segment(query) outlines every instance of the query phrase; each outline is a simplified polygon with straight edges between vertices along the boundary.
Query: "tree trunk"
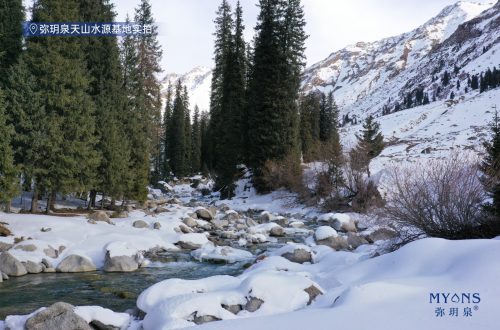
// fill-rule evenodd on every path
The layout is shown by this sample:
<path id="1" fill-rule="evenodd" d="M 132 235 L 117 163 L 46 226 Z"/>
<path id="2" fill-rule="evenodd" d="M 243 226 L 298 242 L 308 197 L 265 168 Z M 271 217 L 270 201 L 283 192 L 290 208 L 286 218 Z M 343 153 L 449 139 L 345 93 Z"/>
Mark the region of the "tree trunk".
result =
<path id="1" fill-rule="evenodd" d="M 31 213 L 35 214 L 36 212 L 37 214 L 38 204 L 38 190 L 35 183 L 35 185 L 33 193 L 32 201 L 31 206 Z"/>
<path id="2" fill-rule="evenodd" d="M 47 201 L 46 214 L 50 214 L 50 208 L 52 196 L 52 194 L 53 193 L 49 192 Z"/>
<path id="3" fill-rule="evenodd" d="M 104 207 L 104 205 L 105 193 L 103 191 L 102 196 L 100 208 L 102 211 Z"/>
<path id="4" fill-rule="evenodd" d="M 5 204 L 6 208 L 6 213 L 11 213 L 11 200 L 7 200 Z"/>
<path id="5" fill-rule="evenodd" d="M 51 192 L 51 196 L 50 200 L 51 200 L 50 206 L 50 210 L 54 211 L 55 209 L 54 205 L 55 205 L 56 198 L 56 194 L 55 192 Z"/>
<path id="6" fill-rule="evenodd" d="M 95 208 L 96 192 L 95 190 L 91 190 L 90 193 L 90 199 L 89 201 L 88 210 L 91 210 L 94 206 Z"/>

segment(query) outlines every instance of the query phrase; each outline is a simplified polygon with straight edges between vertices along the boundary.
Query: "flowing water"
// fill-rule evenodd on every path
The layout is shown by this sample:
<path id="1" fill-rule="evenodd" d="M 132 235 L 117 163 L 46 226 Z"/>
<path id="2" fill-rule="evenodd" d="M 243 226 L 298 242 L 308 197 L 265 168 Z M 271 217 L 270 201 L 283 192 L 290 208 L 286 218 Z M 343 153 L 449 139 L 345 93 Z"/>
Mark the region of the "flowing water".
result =
<path id="1" fill-rule="evenodd" d="M 0 283 L 0 320 L 4 320 L 7 315 L 23 315 L 31 313 L 41 307 L 47 307 L 56 302 L 63 301 L 78 306 L 99 306 L 110 309 L 116 312 L 123 312 L 127 309 L 136 307 L 136 297 L 146 289 L 156 283 L 170 278 L 197 279 L 217 275 L 231 275 L 236 276 L 242 273 L 245 262 L 223 265 L 218 265 L 208 262 L 173 262 L 164 264 L 160 267 L 151 267 L 141 268 L 135 273 L 105 273 L 101 271 L 89 273 L 66 274 L 56 273 L 31 274 L 20 277 L 12 277 L 8 280 Z"/>

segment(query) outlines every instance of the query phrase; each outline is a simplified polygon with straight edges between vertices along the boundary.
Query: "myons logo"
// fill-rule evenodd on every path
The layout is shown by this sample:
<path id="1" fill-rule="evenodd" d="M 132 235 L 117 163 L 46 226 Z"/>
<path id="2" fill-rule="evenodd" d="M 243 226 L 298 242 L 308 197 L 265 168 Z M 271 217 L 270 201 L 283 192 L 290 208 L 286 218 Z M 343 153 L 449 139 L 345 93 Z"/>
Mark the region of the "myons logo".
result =
<path id="1" fill-rule="evenodd" d="M 456 293 L 452 295 L 451 293 L 435 293 L 437 294 L 430 293 L 430 303 L 467 303 L 472 303 L 476 304 L 481 302 L 480 293 L 464 293 L 458 294 Z"/>

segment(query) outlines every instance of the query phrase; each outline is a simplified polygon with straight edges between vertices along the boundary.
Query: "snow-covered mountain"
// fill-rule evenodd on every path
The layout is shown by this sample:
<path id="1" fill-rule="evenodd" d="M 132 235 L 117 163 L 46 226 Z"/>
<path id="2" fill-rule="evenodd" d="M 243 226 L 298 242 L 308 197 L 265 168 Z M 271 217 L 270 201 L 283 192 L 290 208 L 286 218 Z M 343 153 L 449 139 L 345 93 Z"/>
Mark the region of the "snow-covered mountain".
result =
<path id="1" fill-rule="evenodd" d="M 174 92 L 178 80 L 180 79 L 182 84 L 187 86 L 190 100 L 190 108 L 193 109 L 197 104 L 201 111 L 208 111 L 210 103 L 210 94 L 212 75 L 212 69 L 200 66 L 185 74 L 178 74 L 172 73 L 167 75 L 162 81 L 162 93 L 163 97 L 166 97 L 166 92 L 170 84 Z"/>
<path id="2" fill-rule="evenodd" d="M 302 84 L 304 91 L 309 92 L 317 90 L 323 92 L 333 91 L 338 105 L 342 108 L 354 104 L 372 93 L 377 89 L 390 83 L 412 67 L 422 62 L 432 49 L 451 36 L 461 24 L 472 19 L 493 6 L 492 4 L 486 5 L 467 2 L 458 2 L 454 5 L 448 6 L 435 17 L 413 31 L 396 36 L 369 43 L 360 42 L 333 53 L 326 59 L 313 65 L 305 70 L 304 78 Z"/>

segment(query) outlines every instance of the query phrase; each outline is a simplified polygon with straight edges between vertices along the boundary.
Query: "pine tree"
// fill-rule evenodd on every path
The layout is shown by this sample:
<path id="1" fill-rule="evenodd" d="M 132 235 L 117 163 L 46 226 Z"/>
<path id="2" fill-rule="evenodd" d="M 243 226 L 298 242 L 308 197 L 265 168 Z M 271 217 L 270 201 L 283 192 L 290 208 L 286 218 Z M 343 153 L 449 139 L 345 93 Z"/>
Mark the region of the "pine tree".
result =
<path id="1" fill-rule="evenodd" d="M 252 142 L 248 144 L 249 164 L 257 176 L 257 182 L 262 167 L 267 160 L 280 160 L 293 153 L 299 154 L 298 133 L 299 121 L 297 107 L 297 100 L 299 95 L 300 79 L 301 72 L 304 65 L 304 42 L 307 37 L 304 32 L 303 10 L 299 0 L 292 0 L 285 2 L 278 0 L 259 0 L 260 12 L 256 29 L 255 48 L 248 93 L 248 140 Z"/>
<path id="2" fill-rule="evenodd" d="M 489 128 L 491 133 L 491 142 L 485 143 L 486 155 L 482 163 L 480 168 L 483 173 L 482 181 L 485 187 L 488 191 L 489 196 L 493 200 L 485 205 L 485 209 L 491 214 L 495 216 L 500 216 L 500 183 L 498 183 L 500 178 L 500 117 L 499 113 L 496 109 L 492 120 L 489 124 Z"/>
<path id="3" fill-rule="evenodd" d="M 242 18 L 242 9 L 238 1 L 235 16 L 234 34 L 231 35 L 229 41 L 230 47 L 227 55 L 226 64 L 223 71 L 222 82 L 221 118 L 224 125 L 224 129 L 218 131 L 219 150 L 221 157 L 218 163 L 217 169 L 221 186 L 230 188 L 238 171 L 237 167 L 238 163 L 243 161 L 244 129 L 245 125 L 243 124 L 246 90 L 246 60 L 245 55 L 246 45 L 243 38 L 243 34 L 244 28 Z"/>
<path id="4" fill-rule="evenodd" d="M 454 92 L 452 91 L 450 95 L 450 99 L 453 100 L 455 96 Z"/>
<path id="5" fill-rule="evenodd" d="M 212 141 L 211 144 L 210 168 L 218 168 L 217 162 L 221 159 L 221 138 L 225 123 L 223 122 L 222 109 L 224 81 L 224 73 L 226 69 L 229 53 L 231 48 L 232 32 L 234 28 L 234 21 L 231 12 L 231 7 L 226 0 L 223 0 L 216 13 L 217 17 L 214 21 L 216 27 L 214 35 L 215 39 L 214 56 L 215 66 L 213 73 L 211 85 L 210 108 L 210 128 Z"/>
<path id="6" fill-rule="evenodd" d="M 442 81 L 443 82 L 443 86 L 447 86 L 449 82 L 449 75 L 447 71 L 445 71 Z"/>
<path id="7" fill-rule="evenodd" d="M 461 81 L 457 80 L 457 87 L 456 87 L 458 91 L 460 88 L 460 82 Z"/>
<path id="8" fill-rule="evenodd" d="M 186 135 L 185 128 L 186 122 L 186 118 L 184 106 L 184 101 L 181 93 L 183 89 L 180 80 L 179 80 L 176 87 L 176 92 L 173 105 L 172 122 L 172 156 L 170 164 L 175 175 L 179 178 L 184 177 L 187 173 L 185 163 L 186 141 L 185 137 Z"/>
<path id="9" fill-rule="evenodd" d="M 22 56 L 18 63 L 8 70 L 8 79 L 7 83 L 11 87 L 6 91 L 7 111 L 9 122 L 14 128 L 14 134 L 11 143 L 15 152 L 15 163 L 22 166 L 22 172 L 26 188 L 31 188 L 31 182 L 34 182 L 33 196 L 32 201 L 31 212 L 36 213 L 38 209 L 37 203 L 40 190 L 40 185 L 44 183 L 45 175 L 45 170 L 41 164 L 46 155 L 44 154 L 48 151 L 47 138 L 48 129 L 51 125 L 48 121 L 43 103 L 42 92 L 39 90 L 36 79 L 30 71 Z"/>
<path id="10" fill-rule="evenodd" d="M 14 153 L 11 146 L 11 139 L 14 133 L 13 127 L 6 124 L 5 107 L 5 102 L 3 97 L 0 93 L 0 132 L 3 132 L 0 135 L 0 203 L 4 203 L 8 214 L 10 212 L 11 200 L 19 195 L 21 191 L 20 182 L 20 167 L 14 164 Z"/>
<path id="11" fill-rule="evenodd" d="M 366 119 L 363 125 L 364 130 L 362 130 L 362 136 L 355 135 L 358 139 L 363 141 L 369 144 L 370 146 L 369 154 L 370 158 L 375 158 L 381 153 L 385 146 L 383 140 L 383 136 L 380 131 L 380 124 L 374 120 L 374 119 L 370 114 Z"/>
<path id="12" fill-rule="evenodd" d="M 22 30 L 22 22 L 25 21 L 25 10 L 22 0 L 0 0 L 0 85 L 2 88 L 7 87 L 7 70 L 15 64 L 16 64 L 22 52 L 23 43 Z"/>
<path id="13" fill-rule="evenodd" d="M 209 168 L 207 164 L 212 164 L 212 158 L 213 154 L 212 149 L 212 143 L 213 139 L 211 135 L 210 120 L 210 116 L 209 112 L 202 112 L 200 121 L 201 139 L 201 162 Z"/>
<path id="14" fill-rule="evenodd" d="M 192 167 L 192 171 L 196 174 L 201 171 L 201 150 L 202 144 L 201 123 L 200 112 L 198 106 L 199 105 L 195 105 L 192 129 L 192 153 L 191 157 Z"/>
<path id="15" fill-rule="evenodd" d="M 29 67 L 37 78 L 43 95 L 46 114 L 51 125 L 48 131 L 48 143 L 51 147 L 42 163 L 46 171 L 46 187 L 50 190 L 47 212 L 50 212 L 56 192 L 66 193 L 77 191 L 86 191 L 92 185 L 99 159 L 95 149 L 96 140 L 95 133 L 95 120 L 94 116 L 95 106 L 89 94 L 91 78 L 83 53 L 83 38 L 77 37 L 29 37 L 27 43 Z M 74 22 L 82 19 L 74 2 L 69 0 L 40 0 L 33 6 L 33 22 Z"/>
<path id="16" fill-rule="evenodd" d="M 123 80 L 122 68 L 120 61 L 120 51 L 116 37 L 101 37 L 97 38 L 84 38 L 84 51 L 86 55 L 87 65 L 93 79 L 90 85 L 90 93 L 96 107 L 95 115 L 96 121 L 96 137 L 99 141 L 96 146 L 96 150 L 102 156 L 97 173 L 97 179 L 93 188 L 112 197 L 112 202 L 118 196 L 129 190 L 132 176 L 130 170 L 130 147 L 125 131 L 127 114 L 123 103 L 126 98 L 122 90 Z M 80 5 L 80 13 L 84 21 L 91 22 L 113 22 L 116 14 L 113 10 L 113 5 L 107 0 L 76 0 Z"/>
<path id="17" fill-rule="evenodd" d="M 192 135 L 191 120 L 191 116 L 189 106 L 189 98 L 187 88 L 188 87 L 184 86 L 182 97 L 183 102 L 184 116 L 185 120 L 184 129 L 184 169 L 183 173 L 188 174 L 192 173 L 191 163 L 192 145 Z"/>
<path id="18" fill-rule="evenodd" d="M 311 126 L 311 136 L 313 140 L 316 144 L 320 139 L 320 100 L 315 94 L 311 93 L 307 95 L 308 101 L 310 118 Z"/>
<path id="19" fill-rule="evenodd" d="M 137 66 L 139 77 L 143 88 L 142 101 L 141 107 L 144 107 L 144 119 L 148 127 L 149 151 L 153 159 L 153 163 L 156 171 L 159 171 L 161 151 L 159 149 L 161 145 L 161 114 L 162 110 L 161 91 L 161 84 L 157 77 L 158 74 L 162 72 L 161 65 L 162 51 L 158 39 L 158 27 L 152 24 L 155 22 L 152 12 L 152 7 L 148 0 L 141 0 L 139 7 L 135 9 L 135 14 L 134 21 L 143 25 L 152 25 L 152 34 L 139 35 L 135 39 L 138 60 Z"/>
<path id="20" fill-rule="evenodd" d="M 301 146 L 301 150 L 305 163 L 312 161 L 310 157 L 315 142 L 312 136 L 311 132 L 312 130 L 310 106 L 309 104 L 310 98 L 306 96 L 302 96 L 300 100 L 300 130 Z"/>
<path id="21" fill-rule="evenodd" d="M 330 141 L 336 133 L 338 135 L 337 128 L 339 124 L 338 115 L 338 109 L 333 96 L 333 91 L 329 91 L 327 98 L 323 93 L 322 98 L 320 116 L 320 141 L 325 142 Z"/>
<path id="22" fill-rule="evenodd" d="M 125 128 L 125 132 L 130 145 L 130 163 L 129 172 L 133 174 L 130 188 L 126 193 L 127 196 L 140 202 L 145 202 L 147 198 L 150 168 L 149 145 L 148 135 L 149 129 L 147 115 L 144 105 L 143 80 L 140 75 L 138 65 L 139 60 L 137 52 L 135 38 L 132 36 L 123 37 L 120 49 L 123 72 L 123 85 L 122 89 L 127 97 L 124 100 L 123 109 L 125 114 L 124 118 L 126 123 Z M 131 22 L 127 14 L 126 22 Z"/>
<path id="23" fill-rule="evenodd" d="M 162 175 L 162 179 L 169 179 L 172 171 L 170 164 L 170 162 L 172 155 L 172 113 L 173 109 L 172 100 L 172 89 L 170 84 L 167 89 L 167 92 L 165 100 L 165 110 L 163 118 L 163 136 L 162 140 L 163 146 L 162 167 L 161 171 Z"/>

